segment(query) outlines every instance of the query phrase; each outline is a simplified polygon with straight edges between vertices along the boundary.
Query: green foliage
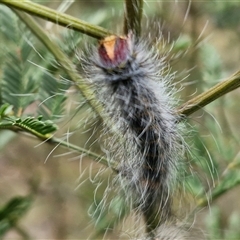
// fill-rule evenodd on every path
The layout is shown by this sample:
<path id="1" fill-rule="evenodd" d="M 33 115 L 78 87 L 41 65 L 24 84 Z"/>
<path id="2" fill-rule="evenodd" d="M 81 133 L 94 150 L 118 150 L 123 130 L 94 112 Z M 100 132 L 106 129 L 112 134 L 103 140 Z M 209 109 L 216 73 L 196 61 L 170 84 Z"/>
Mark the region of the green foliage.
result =
<path id="1" fill-rule="evenodd" d="M 19 37 L 18 34 L 18 22 L 20 22 L 10 9 L 4 6 L 1 6 L 0 9 L 0 33 L 1 39 L 5 40 L 4 43 L 9 45 L 9 41 L 12 45 L 13 44 L 17 43 Z M 1 48 L 3 47 L 2 45 Z M 12 31 L 9 31 L 10 30 Z"/>
<path id="2" fill-rule="evenodd" d="M 35 97 L 34 93 L 35 93 L 37 86 L 35 83 L 32 74 L 34 72 L 30 73 L 31 69 L 27 61 L 31 59 L 29 55 L 32 53 L 32 47 L 25 41 L 23 41 L 19 48 L 17 47 L 13 50 L 9 52 L 5 55 L 5 64 L 3 68 L 2 85 L 2 103 L 8 103 L 14 106 L 14 113 L 19 116 L 21 115 L 23 110 L 33 102 Z"/>
<path id="3" fill-rule="evenodd" d="M 64 108 L 65 102 L 67 98 L 65 95 L 66 90 L 70 87 L 68 82 L 61 81 L 63 82 L 57 80 L 52 74 L 44 73 L 41 77 L 42 80 L 38 94 L 39 94 L 39 99 L 40 103 L 39 108 L 38 110 L 39 114 L 43 115 L 44 119 L 59 119 L 63 118 L 64 114 Z"/>
<path id="4" fill-rule="evenodd" d="M 238 0 L 234 0 L 236 1 L 218 1 L 216 5 L 216 1 L 210 1 L 208 5 L 206 10 L 210 12 L 212 16 L 218 27 L 223 28 L 235 28 L 239 26 L 239 17 L 240 5 L 240 1 Z"/>
<path id="5" fill-rule="evenodd" d="M 227 224 L 228 228 L 226 230 L 221 226 L 223 225 L 221 221 L 221 211 L 219 207 L 212 207 L 211 212 L 206 219 L 206 223 L 208 230 L 208 235 L 207 239 L 210 240 L 220 239 L 225 240 L 235 240 L 240 239 L 240 231 L 239 227 L 240 223 L 240 218 L 238 214 L 234 213 L 232 213 L 228 219 L 226 219 Z"/>
<path id="6" fill-rule="evenodd" d="M 32 203 L 32 198 L 31 196 L 28 196 L 24 197 L 15 197 L 10 200 L 4 205 L 6 206 L 2 206 L 0 210 L 0 237 L 2 237 L 12 228 L 16 227 L 16 226 L 18 222 L 22 217 L 29 209 Z"/>
<path id="7" fill-rule="evenodd" d="M 67 99 L 65 95 L 66 91 L 70 86 L 70 81 L 64 79 L 61 75 L 61 71 L 56 67 L 52 68 L 53 62 L 46 51 L 33 36 L 25 26 L 16 17 L 8 8 L 1 6 L 0 11 L 2 18 L 1 24 L 2 34 L 8 41 L 8 45 L 5 45 L 2 50 L 4 53 L 4 64 L 2 69 L 1 84 L 1 104 L 7 103 L 13 106 L 13 109 L 15 116 L 20 117 L 24 115 L 24 111 L 33 103 L 39 103 L 40 105 L 38 112 L 45 120 L 50 119 L 58 119 L 63 117 L 64 111 L 64 105 Z M 36 52 L 35 47 L 41 49 L 46 58 L 44 58 L 40 52 Z M 36 66 L 45 67 L 45 70 L 39 72 Z"/>
<path id="8" fill-rule="evenodd" d="M 55 132 L 58 128 L 56 124 L 55 124 L 50 120 L 48 120 L 42 121 L 42 116 L 37 117 L 39 118 L 31 117 L 23 117 L 23 119 L 20 118 L 13 115 L 13 106 L 5 103 L 1 106 L 0 107 L 0 129 L 10 129 L 15 131 L 19 130 L 28 132 L 39 137 L 40 138 L 50 137 L 52 135 L 49 135 L 50 133 Z"/>
<path id="9" fill-rule="evenodd" d="M 124 219 L 124 218 L 129 212 L 128 206 L 126 206 L 124 199 L 118 196 L 115 196 L 111 201 L 109 207 L 103 206 L 102 205 L 102 199 L 97 199 L 95 200 L 95 204 L 91 206 L 90 212 L 92 212 L 93 220 L 96 227 L 96 236 L 99 234 L 105 234 L 106 231 L 110 231 L 114 229 L 115 226 Z"/>

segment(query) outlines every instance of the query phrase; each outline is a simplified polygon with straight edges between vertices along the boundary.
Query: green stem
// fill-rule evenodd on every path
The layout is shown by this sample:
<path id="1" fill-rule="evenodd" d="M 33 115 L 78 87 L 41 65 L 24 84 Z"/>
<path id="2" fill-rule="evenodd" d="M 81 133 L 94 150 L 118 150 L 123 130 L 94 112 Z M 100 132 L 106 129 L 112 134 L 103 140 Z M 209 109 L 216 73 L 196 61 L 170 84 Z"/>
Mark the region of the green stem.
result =
<path id="1" fill-rule="evenodd" d="M 180 115 L 187 116 L 202 108 L 217 99 L 225 94 L 230 92 L 240 87 L 240 71 L 238 71 L 224 81 L 217 84 L 205 92 L 190 100 L 178 108 L 177 113 Z"/>
<path id="2" fill-rule="evenodd" d="M 111 165 L 107 159 L 95 153 L 75 145 L 68 142 L 64 141 L 61 139 L 52 137 L 52 138 L 48 140 L 49 142 L 50 143 L 62 146 L 76 151 L 85 154 L 95 160 L 95 161 L 104 165 L 111 168 L 113 171 L 117 172 L 117 171 L 116 167 L 113 162 Z"/>
<path id="3" fill-rule="evenodd" d="M 17 15 L 23 20 L 34 33 L 45 45 L 53 54 L 60 63 L 72 80 L 77 83 L 82 82 L 78 86 L 81 92 L 91 104 L 98 113 L 102 112 L 96 109 L 100 108 L 96 103 L 91 96 L 92 94 L 89 89 L 86 85 L 80 78 L 74 67 L 73 67 L 71 62 L 61 51 L 56 44 L 53 43 L 39 26 L 35 23 L 31 17 L 23 13 L 16 11 Z M 205 92 L 194 98 L 190 100 L 178 108 L 177 112 L 178 114 L 187 116 L 191 114 L 205 106 L 223 95 L 239 87 L 240 85 L 240 70 L 226 80 L 218 84 Z M 2 2 L 8 5 L 11 3 L 19 3 L 19 1 L 12 1 L 0 0 Z M 130 2 L 126 0 L 126 6 L 130 6 Z M 21 0 L 20 2 L 25 2 L 24 6 L 26 5 L 26 1 Z M 132 3 L 131 8 L 132 8 L 134 3 Z"/>
<path id="4" fill-rule="evenodd" d="M 141 33 L 141 23 L 143 8 L 143 0 L 125 0 L 125 9 L 124 28 L 124 34 L 126 34 L 127 35 L 131 30 L 138 39 L 140 37 Z"/>
<path id="5" fill-rule="evenodd" d="M 38 132 L 34 130 L 23 126 L 16 123 L 12 124 L 6 123 L 8 124 L 2 124 L 0 125 L 0 129 L 10 130 L 16 132 L 25 132 L 29 133 L 33 136 L 37 137 L 39 139 L 44 142 L 45 141 L 48 143 L 57 145 L 62 146 L 75 151 L 78 152 L 79 152 L 88 156 L 95 160 L 95 161 L 104 165 L 111 168 L 113 171 L 117 172 L 116 165 L 115 167 L 114 163 L 109 163 L 109 161 L 105 158 L 95 153 L 70 143 L 63 140 L 59 138 L 55 138 L 52 134 L 47 134 L 45 135 Z"/>
<path id="6" fill-rule="evenodd" d="M 107 30 L 98 26 L 92 25 L 79 19 L 63 13 L 58 12 L 52 9 L 36 3 L 30 1 L 24 0 L 19 0 L 15 1 L 11 0 L 0 0 L 0 3 L 2 3 L 12 8 L 21 10 L 28 13 L 58 24 L 67 27 L 81 32 L 95 38 L 100 39 L 112 34 Z"/>
<path id="7" fill-rule="evenodd" d="M 210 200 L 212 201 L 217 199 L 217 198 L 221 196 L 226 192 L 235 187 L 240 185 L 240 180 L 236 180 L 231 186 L 225 186 L 221 187 L 221 189 L 218 188 L 213 190 L 210 190 L 209 193 L 205 194 L 207 195 L 203 197 L 199 199 L 198 199 L 197 203 L 197 207 L 204 207 L 208 205 Z"/>
<path id="8" fill-rule="evenodd" d="M 18 16 L 29 28 L 46 47 L 52 53 L 63 69 L 73 82 L 75 82 L 78 87 L 80 92 L 97 114 L 101 117 L 102 110 L 100 105 L 95 100 L 93 91 L 90 88 L 87 84 L 80 76 L 76 69 L 76 68 L 70 60 L 60 49 L 57 44 L 50 40 L 48 36 L 40 26 L 36 23 L 32 17 L 25 13 L 21 12 L 17 10 L 13 10 Z"/>
<path id="9" fill-rule="evenodd" d="M 234 176 L 234 171 L 239 171 L 240 161 L 240 156 L 239 151 L 236 156 L 228 165 L 221 175 L 218 179 L 218 181 L 213 185 L 215 185 L 214 189 L 209 190 L 207 194 L 199 199 L 197 203 L 197 206 L 200 207 L 204 207 L 208 205 L 209 201 L 210 198 L 212 202 L 214 200 L 215 200 L 219 197 L 223 195 L 223 194 L 231 189 L 232 189 L 240 184 L 240 179 L 235 179 L 234 181 L 230 181 L 228 180 L 232 177 L 230 176 Z M 225 183 L 228 181 L 228 184 Z"/>

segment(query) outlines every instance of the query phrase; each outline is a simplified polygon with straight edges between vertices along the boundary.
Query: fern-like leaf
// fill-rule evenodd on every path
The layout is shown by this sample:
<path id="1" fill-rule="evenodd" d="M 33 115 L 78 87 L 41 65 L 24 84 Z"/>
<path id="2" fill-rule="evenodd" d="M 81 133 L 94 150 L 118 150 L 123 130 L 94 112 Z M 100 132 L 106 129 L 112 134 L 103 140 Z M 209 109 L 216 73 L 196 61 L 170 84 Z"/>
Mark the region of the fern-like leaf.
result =
<path id="1" fill-rule="evenodd" d="M 6 8 L 0 8 L 0 13 L 3 13 L 0 24 L 4 26 L 7 17 L 9 20 L 8 31 L 3 31 L 2 34 L 13 43 L 9 50 L 6 46 L 1 88 L 1 104 L 6 103 L 13 105 L 14 115 L 21 118 L 24 111 L 32 102 L 36 101 L 40 102 L 40 106 L 38 112 L 42 115 L 44 119 L 58 119 L 64 116 L 64 104 L 66 100 L 65 92 L 70 87 L 70 81 L 61 81 L 59 80 L 61 73 L 58 66 L 53 67 L 53 61 L 52 57 L 43 58 L 37 59 L 38 55 L 34 49 L 37 41 L 33 38 L 32 33 L 26 28 L 24 24 L 19 24 L 19 28 L 16 28 L 19 20 L 15 15 Z M 45 71 L 40 68 L 36 69 L 36 65 L 45 66 Z M 69 42 L 69 47 L 66 46 L 69 52 L 73 45 Z M 14 36 L 8 34 L 8 32 L 16 32 Z M 43 49 L 44 54 L 46 57 L 46 49 Z"/>
<path id="2" fill-rule="evenodd" d="M 42 119 L 42 115 L 37 118 L 28 116 L 28 117 L 23 118 L 19 118 L 13 115 L 12 106 L 8 104 L 5 104 L 0 107 L 0 129 L 20 130 L 23 131 L 28 132 L 40 138 L 44 138 L 51 137 L 51 134 L 57 130 L 58 128 L 56 124 L 49 120 L 43 121 Z"/>
<path id="3" fill-rule="evenodd" d="M 2 15 L 0 23 L 2 28 L 6 23 L 7 18 L 9 22 L 7 31 L 2 32 L 8 40 L 8 42 L 13 44 L 8 48 L 6 45 L 4 49 L 2 49 L 4 53 L 4 64 L 2 77 L 1 96 L 1 103 L 8 103 L 14 106 L 14 113 L 20 117 L 23 111 L 23 110 L 33 102 L 36 97 L 34 93 L 35 93 L 37 86 L 33 79 L 34 73 L 33 68 L 29 62 L 34 58 L 32 46 L 28 43 L 33 41 L 30 33 L 23 24 L 19 24 L 18 20 L 15 15 L 9 12 L 4 8 L 0 8 L 0 13 L 4 15 Z M 8 32 L 14 32 L 16 35 L 9 35 Z"/>
<path id="4" fill-rule="evenodd" d="M 16 43 L 18 38 L 17 34 L 18 32 L 17 18 L 12 12 L 9 8 L 3 5 L 0 5 L 0 31 L 3 38 L 12 43 L 12 42 Z"/>
<path id="5" fill-rule="evenodd" d="M 39 110 L 38 109 L 39 114 L 43 115 L 44 119 L 55 119 L 62 118 L 64 115 L 64 105 L 67 98 L 65 94 L 70 85 L 71 84 L 67 81 L 61 80 L 56 79 L 52 74 L 45 72 L 42 76 L 42 80 L 39 92 L 39 99 L 40 103 Z"/>

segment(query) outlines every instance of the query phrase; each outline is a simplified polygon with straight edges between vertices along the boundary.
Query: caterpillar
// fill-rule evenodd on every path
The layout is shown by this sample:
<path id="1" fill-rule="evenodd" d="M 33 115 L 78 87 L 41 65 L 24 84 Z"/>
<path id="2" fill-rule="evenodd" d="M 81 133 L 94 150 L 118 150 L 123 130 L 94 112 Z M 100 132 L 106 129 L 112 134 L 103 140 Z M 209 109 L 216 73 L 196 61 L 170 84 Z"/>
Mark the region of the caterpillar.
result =
<path id="1" fill-rule="evenodd" d="M 173 91 L 170 84 L 172 77 L 168 72 L 168 68 L 164 56 L 159 57 L 147 43 L 141 40 L 137 40 L 131 32 L 126 36 L 109 36 L 99 42 L 99 46 L 91 52 L 91 56 L 84 60 L 85 64 L 84 67 L 85 73 L 95 90 L 97 97 L 104 107 L 105 114 L 111 121 L 114 125 L 114 129 L 120 134 L 121 140 L 118 139 L 116 144 L 120 154 L 118 154 L 119 166 L 119 177 L 124 184 L 123 188 L 127 195 L 131 195 L 134 207 L 143 215 L 146 223 L 146 230 L 150 235 L 154 232 L 156 228 L 171 218 L 172 212 L 172 187 L 176 179 L 177 167 L 181 157 L 182 153 L 181 137 L 179 133 L 179 128 L 177 124 L 179 118 L 173 111 L 174 102 L 172 97 Z"/>

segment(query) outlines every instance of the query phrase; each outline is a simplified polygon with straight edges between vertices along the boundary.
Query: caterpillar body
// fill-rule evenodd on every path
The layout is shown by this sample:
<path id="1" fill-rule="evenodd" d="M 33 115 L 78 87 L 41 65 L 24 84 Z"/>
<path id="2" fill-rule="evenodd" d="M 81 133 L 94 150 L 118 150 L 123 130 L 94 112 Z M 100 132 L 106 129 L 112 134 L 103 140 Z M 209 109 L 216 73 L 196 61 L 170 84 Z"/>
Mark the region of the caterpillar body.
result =
<path id="1" fill-rule="evenodd" d="M 131 32 L 126 37 L 111 36 L 101 40 L 98 48 L 92 51 L 92 56 L 84 62 L 88 64 L 84 68 L 87 75 L 95 88 L 99 100 L 103 105 L 107 116 L 112 119 L 115 128 L 120 134 L 124 140 L 124 143 L 118 142 L 119 153 L 119 175 L 122 180 L 127 195 L 134 196 L 134 205 L 144 216 L 147 228 L 147 232 L 152 232 L 158 226 L 169 219 L 172 213 L 172 191 L 171 187 L 175 180 L 177 168 L 177 162 L 182 151 L 180 141 L 180 136 L 177 121 L 178 117 L 174 114 L 173 107 L 172 92 L 170 88 L 171 75 L 167 72 L 167 65 L 164 60 L 164 57 L 160 57 L 149 48 L 148 44 L 141 41 L 137 41 Z"/>

